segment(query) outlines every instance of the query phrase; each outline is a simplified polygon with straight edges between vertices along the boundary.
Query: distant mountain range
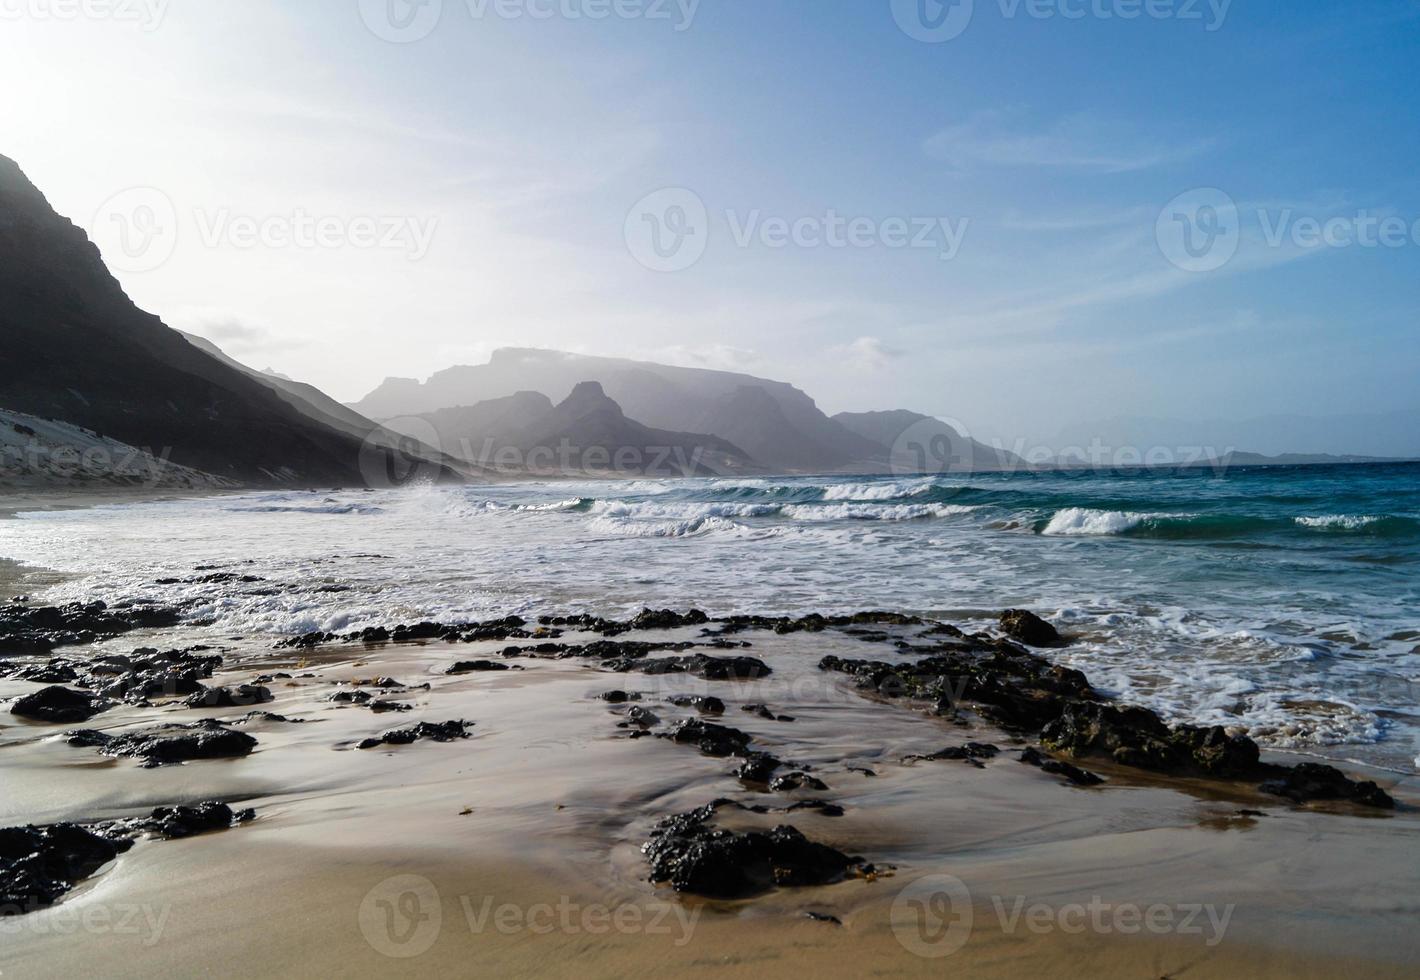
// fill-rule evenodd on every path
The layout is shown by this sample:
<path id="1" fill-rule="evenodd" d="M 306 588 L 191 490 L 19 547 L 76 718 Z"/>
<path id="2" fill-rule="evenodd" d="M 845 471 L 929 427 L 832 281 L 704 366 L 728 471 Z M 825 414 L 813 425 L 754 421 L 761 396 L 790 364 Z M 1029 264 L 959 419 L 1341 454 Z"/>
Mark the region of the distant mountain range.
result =
<path id="1" fill-rule="evenodd" d="M 757 471 L 756 464 L 739 448 L 715 436 L 654 429 L 628 418 L 618 404 L 607 396 L 598 381 L 579 382 L 559 405 L 539 392 L 520 392 L 467 407 L 444 409 L 417 417 L 390 420 L 389 425 L 414 437 L 427 436 L 428 426 L 437 434 L 437 443 L 451 453 L 500 474 L 548 475 L 603 472 L 667 477 L 724 475 Z"/>
<path id="2" fill-rule="evenodd" d="M 634 420 L 669 445 L 698 448 L 716 472 L 831 473 L 934 472 L 978 468 L 1001 469 L 1025 465 L 1018 457 L 965 438 L 944 423 L 916 413 L 901 411 L 827 417 L 808 395 L 790 384 L 737 373 L 536 349 L 500 349 L 485 365 L 452 367 L 425 381 L 391 378 L 350 408 L 400 431 L 414 433 L 432 425 L 446 452 L 472 459 L 488 455 L 468 450 L 500 446 L 527 447 L 529 430 L 526 415 L 541 416 L 585 382 L 597 382 L 602 397 L 615 404 L 625 420 Z M 542 428 L 540 438 L 556 441 L 564 435 Z M 640 432 L 626 436 L 632 446 L 647 436 Z"/>
<path id="3" fill-rule="evenodd" d="M 82 230 L 57 214 L 14 162 L 0 155 L 0 409 L 7 412 L 0 455 L 21 463 L 0 465 L 0 484 L 47 480 L 42 457 L 63 451 L 127 455 L 142 463 L 142 474 L 116 464 L 94 476 L 119 486 L 141 480 L 152 486 L 347 485 L 593 475 L 698 476 L 752 474 L 941 473 L 1030 468 L 1020 456 L 975 441 L 937 418 L 902 410 L 826 415 L 807 394 L 790 384 L 739 373 L 535 349 L 501 349 L 485 365 L 449 367 L 425 381 L 390 378 L 359 402 L 344 406 L 313 387 L 272 371 L 257 371 L 231 358 L 209 340 L 174 330 L 130 301 Z M 1233 464 L 1358 461 L 1362 457 L 1314 455 L 1272 458 L 1237 452 L 1229 444 L 1215 454 Z M 142 475 L 169 463 L 175 468 L 161 479 Z M 1142 427 L 1125 420 L 1117 424 L 1121 436 Z M 1075 459 L 1060 455 L 1055 465 L 1076 465 Z"/>

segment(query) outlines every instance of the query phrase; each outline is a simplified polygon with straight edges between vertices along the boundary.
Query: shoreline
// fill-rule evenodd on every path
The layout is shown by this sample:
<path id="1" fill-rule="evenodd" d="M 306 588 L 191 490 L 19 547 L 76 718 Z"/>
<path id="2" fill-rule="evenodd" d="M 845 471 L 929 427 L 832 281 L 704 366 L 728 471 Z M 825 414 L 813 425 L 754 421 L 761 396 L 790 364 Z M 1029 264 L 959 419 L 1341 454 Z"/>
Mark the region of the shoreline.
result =
<path id="1" fill-rule="evenodd" d="M 645 976 L 672 967 L 728 977 L 810 967 L 827 975 L 939 975 L 944 965 L 991 977 L 1045 969 L 1055 976 L 1112 973 L 1321 976 L 1346 968 L 1403 976 L 1420 943 L 1405 923 L 1420 875 L 1411 859 L 1420 831 L 1409 782 L 1398 810 L 1375 815 L 1343 805 L 1298 806 L 1238 785 L 1152 775 L 1080 758 L 1108 780 L 1102 788 L 1079 788 L 1014 760 L 1023 742 L 973 716 L 962 725 L 911 706 L 868 699 L 843 676 L 814 669 L 822 653 L 863 657 L 882 644 L 838 630 L 787 634 L 750 630 L 732 637 L 752 646 L 713 654 L 761 657 L 775 673 L 744 681 L 608 670 L 594 661 L 503 656 L 506 639 L 319 646 L 281 650 L 238 644 L 206 685 L 233 685 L 272 675 L 270 710 L 306 723 L 255 722 L 240 726 L 260 743 L 249 757 L 146 769 L 53 738 L 61 729 L 5 717 L 0 752 L 10 778 L 0 824 L 129 818 L 153 806 L 215 798 L 257 810 L 253 823 L 183 841 L 144 841 L 50 909 L 0 923 L 8 935 L 5 964 L 19 975 L 74 975 L 78 971 L 149 973 L 158 960 L 176 972 L 330 972 L 366 975 L 476 967 L 527 976 L 576 958 L 580 968 Z M 774 807 L 826 797 L 846 813 L 729 814 L 728 827 L 792 824 L 809 837 L 874 861 L 881 876 L 716 902 L 651 884 L 640 848 L 656 821 L 722 797 Z M 735 781 L 732 762 L 656 736 L 675 720 L 698 716 L 665 700 L 683 694 L 717 695 L 727 703 L 715 722 L 746 731 L 765 749 L 809 767 L 830 790 L 766 793 Z M 356 750 L 354 742 L 377 731 L 453 718 L 474 721 L 469 740 Z M 251 706 L 202 711 L 120 706 L 86 724 L 103 729 L 243 716 Z M 328 699 L 382 674 L 408 685 L 379 692 L 414 709 L 385 715 Z M 938 922 L 911 889 L 945 875 L 967 887 L 966 904 Z M 1002 746 L 982 770 L 955 760 L 907 762 L 908 756 L 978 739 Z M 661 718 L 644 739 L 619 726 L 626 711 L 598 696 L 619 687 Z M 145 908 L 160 925 L 121 934 L 81 924 Z M 406 894 L 440 922 L 431 939 L 414 918 L 390 931 Z M 617 642 L 695 642 L 693 628 L 622 633 Z M 1153 907 L 1172 910 L 1172 932 L 1138 925 Z M 452 663 L 482 659 L 516 669 L 446 673 Z M 137 633 L 97 648 L 124 651 L 162 636 Z M 1210 904 L 1226 935 L 1183 930 L 1183 916 L 1206 929 Z M 1076 932 L 1077 918 L 1103 903 L 1102 923 Z M 601 910 L 632 925 L 597 932 Z M 15 680 L 0 680 L 0 697 L 35 689 Z M 972 926 L 958 949 L 953 925 L 966 913 Z M 741 709 L 753 702 L 772 704 L 774 720 Z M 569 925 L 545 911 L 579 909 Z M 1365 907 L 1343 898 L 1365 888 Z"/>

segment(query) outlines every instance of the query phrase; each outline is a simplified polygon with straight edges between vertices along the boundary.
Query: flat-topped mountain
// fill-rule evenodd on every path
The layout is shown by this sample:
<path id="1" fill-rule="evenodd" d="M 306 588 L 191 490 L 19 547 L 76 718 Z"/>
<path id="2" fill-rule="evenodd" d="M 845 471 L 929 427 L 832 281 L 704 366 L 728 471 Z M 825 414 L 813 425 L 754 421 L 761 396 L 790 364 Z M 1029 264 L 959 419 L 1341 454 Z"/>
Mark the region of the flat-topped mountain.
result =
<path id="1" fill-rule="evenodd" d="M 0 407 L 66 423 L 169 457 L 173 462 L 241 484 L 363 484 L 369 471 L 398 472 L 402 466 L 335 419 L 317 419 L 296 407 L 269 386 L 205 352 L 130 301 L 83 230 L 57 214 L 14 161 L 0 155 Z M 435 466 L 435 477 L 457 478 L 452 471 Z"/>
<path id="2" fill-rule="evenodd" d="M 390 427 L 416 435 L 432 427 L 443 451 L 499 472 L 556 473 L 610 473 L 661 476 L 705 476 L 756 471 L 755 461 L 741 449 L 717 436 L 655 429 L 630 418 L 596 381 L 578 383 L 563 401 L 556 405 L 542 393 L 525 391 L 467 406 L 391 420 Z"/>
<path id="3" fill-rule="evenodd" d="M 543 350 L 513 348 L 496 350 L 487 365 L 451 367 L 423 382 L 407 379 L 389 379 L 364 399 L 349 406 L 367 417 L 382 421 L 499 399 L 524 391 L 540 392 L 556 403 L 564 400 L 581 381 L 597 380 L 628 417 L 654 429 L 672 432 L 708 432 L 739 448 L 768 470 L 815 472 L 882 469 L 886 462 L 883 448 L 827 417 L 807 394 L 789 384 L 740 373 L 673 366 L 622 359 Z"/>

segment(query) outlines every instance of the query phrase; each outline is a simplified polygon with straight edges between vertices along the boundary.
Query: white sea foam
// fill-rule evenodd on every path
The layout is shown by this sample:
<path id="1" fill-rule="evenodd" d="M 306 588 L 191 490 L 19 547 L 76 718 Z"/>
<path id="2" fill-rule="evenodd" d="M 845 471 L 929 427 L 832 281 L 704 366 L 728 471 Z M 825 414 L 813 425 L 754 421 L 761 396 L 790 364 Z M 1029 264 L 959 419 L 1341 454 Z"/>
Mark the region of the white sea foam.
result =
<path id="1" fill-rule="evenodd" d="M 1041 534 L 1051 536 L 1105 536 L 1122 534 L 1149 520 L 1172 518 L 1184 518 L 1188 515 L 1178 515 L 1099 510 L 1084 508 L 1067 508 L 1055 512 Z"/>
<path id="2" fill-rule="evenodd" d="M 694 520 L 711 517 L 728 518 L 745 518 L 770 516 L 780 513 L 782 505 L 766 503 L 753 503 L 728 501 L 663 503 L 652 501 L 607 500 L 594 502 L 590 510 L 593 515 L 652 520 Z"/>
<path id="3" fill-rule="evenodd" d="M 1301 526 L 1316 529 L 1333 529 L 1354 530 L 1380 521 L 1381 517 L 1365 515 L 1325 515 L 1323 516 L 1313 516 L 1295 517 L 1294 522 Z"/>
<path id="4" fill-rule="evenodd" d="M 511 509 L 524 512 L 562 512 L 576 509 L 587 503 L 586 498 L 576 497 L 554 502 L 538 504 L 517 504 Z"/>
<path id="5" fill-rule="evenodd" d="M 828 505 L 786 505 L 783 509 L 784 516 L 801 521 L 825 521 L 846 520 L 869 521 L 904 521 L 955 516 L 972 512 L 979 508 L 965 505 L 894 504 L 841 503 Z"/>
<path id="6" fill-rule="evenodd" d="M 589 526 L 599 532 L 632 538 L 688 538 L 716 534 L 737 534 L 742 527 L 724 518 L 707 516 L 678 520 L 630 520 L 616 516 L 604 515 L 591 519 Z"/>
<path id="7" fill-rule="evenodd" d="M 899 499 L 922 495 L 931 491 L 933 484 L 929 481 L 915 481 L 880 483 L 851 483 L 831 485 L 823 489 L 822 500 L 868 501 Z"/>

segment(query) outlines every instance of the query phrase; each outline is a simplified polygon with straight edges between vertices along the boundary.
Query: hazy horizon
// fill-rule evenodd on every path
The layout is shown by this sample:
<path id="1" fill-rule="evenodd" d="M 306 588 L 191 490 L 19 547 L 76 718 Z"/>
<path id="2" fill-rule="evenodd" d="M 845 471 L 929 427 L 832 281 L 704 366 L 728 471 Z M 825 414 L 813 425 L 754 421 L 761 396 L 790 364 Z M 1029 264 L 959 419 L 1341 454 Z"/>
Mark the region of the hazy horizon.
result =
<path id="1" fill-rule="evenodd" d="M 740 371 L 795 383 L 829 413 L 902 408 L 962 421 L 977 437 L 1042 441 L 1114 418 L 1239 423 L 1266 417 L 1331 418 L 1417 411 L 1420 192 L 1412 169 L 1418 143 L 1403 79 L 1420 13 L 1412 2 L 1280 11 L 1222 2 L 1167 6 L 1170 16 L 1073 16 L 1074 5 L 947 4 L 941 25 L 912 21 L 913 3 L 718 6 L 707 3 L 355 2 L 292 11 L 265 0 L 232 8 L 154 0 L 70 18 L 35 2 L 5 9 L 0 75 L 10 91 L 0 152 L 14 158 L 59 211 L 90 231 L 128 294 L 172 326 L 210 338 L 242 362 L 312 383 L 344 403 L 360 400 L 388 376 L 424 378 L 453 365 L 483 363 L 496 347 L 538 347 Z M 1363 446 L 1237 443 L 1237 449 L 1413 454 L 1402 427 Z"/>

